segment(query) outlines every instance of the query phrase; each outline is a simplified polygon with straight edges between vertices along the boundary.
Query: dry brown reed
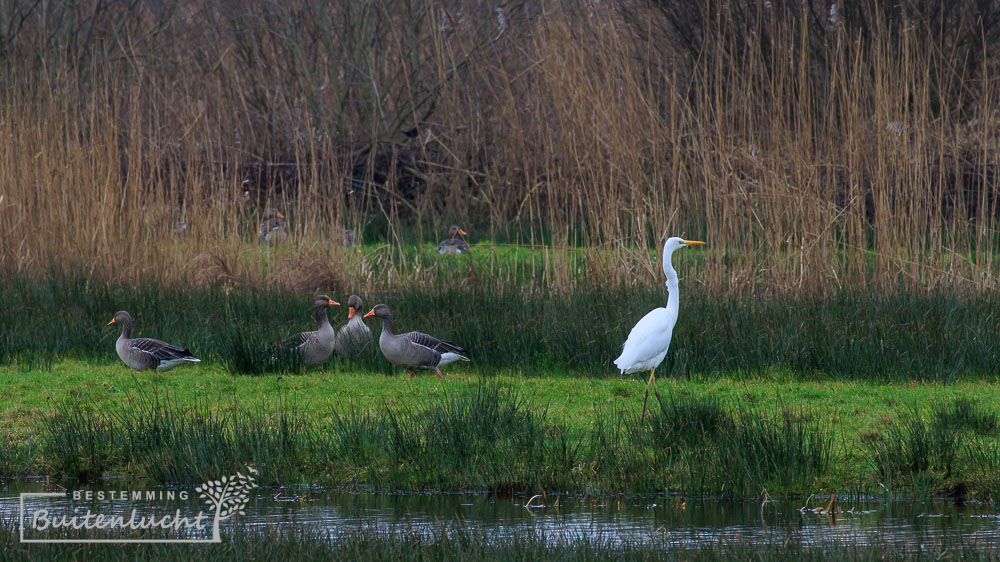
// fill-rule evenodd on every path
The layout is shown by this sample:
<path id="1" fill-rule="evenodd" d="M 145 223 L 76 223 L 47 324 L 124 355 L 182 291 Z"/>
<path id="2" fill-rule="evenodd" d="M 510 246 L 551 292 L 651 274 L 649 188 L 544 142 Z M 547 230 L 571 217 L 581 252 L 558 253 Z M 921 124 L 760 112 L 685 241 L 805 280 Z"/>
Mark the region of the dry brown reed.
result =
<path id="1" fill-rule="evenodd" d="M 605 283 L 654 282 L 661 276 L 648 251 L 670 234 L 705 239 L 711 244 L 685 281 L 718 293 L 825 292 L 863 287 L 885 290 L 990 290 L 997 286 L 998 60 L 988 45 L 997 6 L 966 13 L 955 27 L 938 26 L 904 5 L 841 15 L 841 4 L 709 0 L 679 9 L 666 2 L 499 5 L 469 1 L 395 0 L 332 3 L 139 2 L 112 12 L 101 2 L 87 0 L 62 6 L 64 18 L 17 2 L 5 8 L 0 53 L 5 78 L 0 97 L 0 264 L 5 274 L 81 269 L 99 279 L 211 284 L 274 283 L 303 289 L 332 284 L 395 287 L 434 279 L 395 248 L 406 242 L 436 239 L 449 222 L 461 221 L 479 237 L 543 247 L 544 283 L 558 288 L 589 280 Z M 259 246 L 255 223 L 266 206 L 281 207 L 289 217 L 291 241 L 275 249 Z M 345 226 L 362 236 L 370 251 L 357 253 L 339 245 Z M 574 247 L 582 247 L 592 274 L 581 278 L 567 264 Z M 470 272 L 467 283 L 502 267 L 488 258 L 486 271 Z"/>

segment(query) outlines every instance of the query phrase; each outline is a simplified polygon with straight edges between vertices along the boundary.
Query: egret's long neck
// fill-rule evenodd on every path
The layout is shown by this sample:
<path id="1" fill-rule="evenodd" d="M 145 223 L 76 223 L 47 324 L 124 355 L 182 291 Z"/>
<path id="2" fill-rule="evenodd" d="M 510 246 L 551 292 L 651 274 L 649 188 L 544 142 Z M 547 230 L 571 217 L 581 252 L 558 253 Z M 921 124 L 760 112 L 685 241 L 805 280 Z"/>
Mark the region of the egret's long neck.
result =
<path id="1" fill-rule="evenodd" d="M 670 254 L 665 254 L 663 258 L 663 268 L 667 278 L 666 284 L 668 291 L 667 310 L 676 314 L 679 309 L 679 302 L 680 298 L 679 291 L 679 286 L 677 274 L 672 265 L 672 253 Z"/>

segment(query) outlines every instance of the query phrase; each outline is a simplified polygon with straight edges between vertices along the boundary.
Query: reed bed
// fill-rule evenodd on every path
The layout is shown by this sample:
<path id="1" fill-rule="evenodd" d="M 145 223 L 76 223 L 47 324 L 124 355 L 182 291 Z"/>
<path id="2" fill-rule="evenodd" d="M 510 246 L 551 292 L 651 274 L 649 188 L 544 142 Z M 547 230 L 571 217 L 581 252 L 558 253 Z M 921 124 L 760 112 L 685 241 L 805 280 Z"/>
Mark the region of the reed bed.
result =
<path id="1" fill-rule="evenodd" d="M 565 266 L 572 252 L 585 252 L 592 278 L 609 285 L 658 282 L 658 269 L 647 252 L 670 234 L 709 240 L 704 266 L 688 282 L 716 295 L 829 294 L 844 290 L 985 292 L 997 288 L 998 89 L 996 49 L 1000 8 L 991 2 L 875 4 L 732 0 L 697 2 L 560 2 L 485 4 L 459 0 L 263 4 L 247 2 L 137 2 L 112 10 L 99 0 L 86 0 L 44 9 L 41 4 L 13 2 L 0 9 L 0 139 L 0 268 L 6 276 L 83 269 L 95 280 L 129 283 L 279 286 L 309 291 L 330 282 L 383 290 L 429 282 L 398 249 L 403 242 L 438 240 L 450 222 L 461 222 L 474 238 L 544 247 L 539 284 L 563 290 L 580 282 Z M 255 233 L 261 210 L 280 206 L 290 218 L 291 241 L 281 249 L 260 248 Z M 352 252 L 340 245 L 346 227 L 366 243 L 388 245 L 377 269 L 352 266 Z"/>
<path id="2" fill-rule="evenodd" d="M 718 297 L 695 288 L 683 291 L 681 317 L 675 330 L 668 359 L 659 370 L 660 377 L 752 376 L 783 369 L 805 378 L 948 381 L 996 376 L 1000 346 L 994 311 L 1000 307 L 995 293 L 960 296 L 945 294 L 883 294 L 876 292 L 846 292 L 832 298 L 790 297 L 778 299 Z M 51 368 L 63 356 L 117 362 L 113 344 L 119 332 L 106 324 L 117 310 L 129 310 L 136 319 L 135 333 L 189 346 L 200 359 L 220 362 L 235 375 L 301 371 L 293 358 L 277 353 L 274 347 L 291 334 L 314 328 L 310 310 L 313 295 L 277 288 L 189 288 L 148 283 L 134 286 L 96 283 L 83 276 L 65 277 L 55 274 L 41 279 L 11 278 L 0 290 L 0 363 L 27 369 Z M 382 293 L 360 293 L 369 307 L 381 301 L 393 307 L 401 330 L 419 329 L 469 348 L 473 367 L 485 373 L 514 369 L 530 374 L 559 372 L 592 377 L 619 376 L 611 363 L 634 322 L 649 310 L 664 303 L 667 295 L 659 286 L 630 288 L 592 286 L 562 293 L 539 289 L 499 290 L 489 285 L 447 285 Z M 324 367 L 398 373 L 372 345 L 346 365 L 335 358 Z M 335 327 L 347 322 L 345 307 L 332 307 L 329 313 Z M 329 287 L 322 291 L 345 303 L 349 290 Z M 441 279 L 448 279 L 461 264 L 442 267 Z M 377 339 L 379 323 L 368 321 Z"/>

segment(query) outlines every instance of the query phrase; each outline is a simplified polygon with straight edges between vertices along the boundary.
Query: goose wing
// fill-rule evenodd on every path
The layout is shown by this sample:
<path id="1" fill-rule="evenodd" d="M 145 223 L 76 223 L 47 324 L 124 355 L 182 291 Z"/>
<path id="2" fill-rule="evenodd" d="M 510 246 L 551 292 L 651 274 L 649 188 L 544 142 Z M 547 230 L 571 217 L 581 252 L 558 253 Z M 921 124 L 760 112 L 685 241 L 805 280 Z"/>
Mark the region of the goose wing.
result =
<path id="1" fill-rule="evenodd" d="M 415 331 L 402 334 L 399 337 L 403 338 L 414 344 L 429 348 L 439 353 L 466 353 L 466 349 L 453 343 L 439 339 L 424 333 Z"/>
<path id="2" fill-rule="evenodd" d="M 157 363 L 166 361 L 190 359 L 195 358 L 188 349 L 172 345 L 156 339 L 148 338 L 137 338 L 129 340 L 129 347 L 136 352 L 154 359 Z"/>

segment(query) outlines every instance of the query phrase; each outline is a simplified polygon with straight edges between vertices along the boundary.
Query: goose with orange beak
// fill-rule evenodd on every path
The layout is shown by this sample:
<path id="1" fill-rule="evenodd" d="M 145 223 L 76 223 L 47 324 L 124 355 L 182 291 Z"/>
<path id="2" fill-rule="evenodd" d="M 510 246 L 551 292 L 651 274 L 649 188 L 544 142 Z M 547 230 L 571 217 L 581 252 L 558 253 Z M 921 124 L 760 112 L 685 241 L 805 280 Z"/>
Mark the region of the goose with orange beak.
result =
<path id="1" fill-rule="evenodd" d="M 339 303 L 324 295 L 320 295 L 315 298 L 313 305 L 313 314 L 317 327 L 315 331 L 302 332 L 293 336 L 284 342 L 282 346 L 287 349 L 292 349 L 298 353 L 303 365 L 307 367 L 319 366 L 328 360 L 335 348 L 336 334 L 330 323 L 327 310 L 331 306 L 339 306 Z"/>
<path id="2" fill-rule="evenodd" d="M 349 359 L 355 356 L 372 342 L 372 334 L 359 311 L 363 310 L 363 301 L 358 295 L 351 295 L 348 300 L 348 322 L 339 329 L 336 340 L 335 348 L 338 355 L 341 359 Z"/>
<path id="3" fill-rule="evenodd" d="M 185 348 L 179 347 L 153 338 L 131 338 L 131 333 L 133 321 L 131 315 L 126 311 L 118 311 L 107 325 L 121 325 L 122 332 L 116 343 L 116 352 L 126 365 L 138 371 L 153 369 L 164 372 L 184 364 L 201 362 Z"/>
<path id="4" fill-rule="evenodd" d="M 259 237 L 262 242 L 269 245 L 274 245 L 283 242 L 288 238 L 287 225 L 285 217 L 281 212 L 274 208 L 268 208 L 262 217 L 259 228 Z"/>
<path id="5" fill-rule="evenodd" d="M 457 236 L 465 236 L 468 234 L 456 225 L 452 225 L 449 230 L 449 238 L 440 242 L 438 246 L 438 254 L 459 254 L 469 252 L 468 244 Z"/>
<path id="6" fill-rule="evenodd" d="M 439 377 L 444 378 L 440 367 L 459 360 L 470 361 L 461 353 L 467 353 L 466 349 L 453 343 L 442 340 L 421 332 L 410 332 L 397 335 L 391 310 L 387 305 L 379 304 L 363 316 L 367 318 L 373 316 L 382 320 L 383 326 L 379 341 L 379 346 L 386 359 L 395 365 L 407 370 L 412 378 L 415 370 L 434 370 Z"/>
<path id="7" fill-rule="evenodd" d="M 671 259 L 674 252 L 686 247 L 706 244 L 701 241 L 691 241 L 676 237 L 671 237 L 666 241 L 662 256 L 662 267 L 667 278 L 668 298 L 666 307 L 656 308 L 645 315 L 631 330 L 623 346 L 622 353 L 614 362 L 622 374 L 648 370 L 650 374 L 643 400 L 642 416 L 644 419 L 649 391 L 651 385 L 659 401 L 660 397 L 655 385 L 655 369 L 663 362 L 669 347 L 673 329 L 678 318 L 680 297 L 677 273 L 672 266 Z"/>

